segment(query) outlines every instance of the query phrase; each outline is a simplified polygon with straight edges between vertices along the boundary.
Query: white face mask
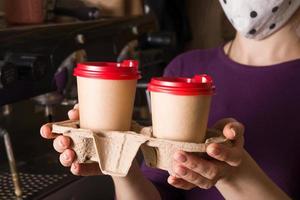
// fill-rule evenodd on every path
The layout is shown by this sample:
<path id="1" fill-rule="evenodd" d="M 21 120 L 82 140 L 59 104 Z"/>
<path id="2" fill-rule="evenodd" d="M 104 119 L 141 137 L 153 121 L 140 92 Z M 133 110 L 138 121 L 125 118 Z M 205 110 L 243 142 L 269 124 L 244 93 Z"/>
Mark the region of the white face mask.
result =
<path id="1" fill-rule="evenodd" d="M 259 40 L 263 39 L 267 37 L 282 27 L 292 16 L 296 12 L 300 5 L 300 0 L 219 0 L 228 18 L 237 31 L 243 35 L 248 38 Z"/>

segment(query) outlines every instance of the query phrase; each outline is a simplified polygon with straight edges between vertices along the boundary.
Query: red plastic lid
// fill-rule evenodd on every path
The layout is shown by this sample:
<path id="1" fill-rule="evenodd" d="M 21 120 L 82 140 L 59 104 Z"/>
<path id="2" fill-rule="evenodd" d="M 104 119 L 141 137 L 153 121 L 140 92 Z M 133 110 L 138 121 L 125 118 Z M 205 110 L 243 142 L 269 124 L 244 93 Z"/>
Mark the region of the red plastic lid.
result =
<path id="1" fill-rule="evenodd" d="M 132 60 L 126 60 L 120 63 L 106 62 L 86 62 L 78 63 L 76 68 L 74 70 L 74 76 L 84 77 L 91 78 L 107 79 L 114 80 L 126 80 L 137 79 L 141 78 L 141 76 L 138 70 L 138 61 Z"/>
<path id="2" fill-rule="evenodd" d="M 205 74 L 200 74 L 202 75 L 196 75 L 192 78 L 173 77 L 166 77 L 152 78 L 151 81 L 148 85 L 148 90 L 152 92 L 157 92 L 168 93 L 176 95 L 213 95 L 215 90 L 215 85 L 214 87 L 213 81 L 211 77 Z"/>

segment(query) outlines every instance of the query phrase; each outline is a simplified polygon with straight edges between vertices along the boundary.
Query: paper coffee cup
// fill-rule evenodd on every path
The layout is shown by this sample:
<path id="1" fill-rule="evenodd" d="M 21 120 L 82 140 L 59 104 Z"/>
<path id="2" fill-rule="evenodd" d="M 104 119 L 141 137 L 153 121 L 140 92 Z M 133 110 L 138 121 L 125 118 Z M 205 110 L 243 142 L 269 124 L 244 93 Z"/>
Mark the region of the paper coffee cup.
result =
<path id="1" fill-rule="evenodd" d="M 127 60 L 121 63 L 89 62 L 79 63 L 74 71 L 74 75 L 77 76 L 78 98 L 79 103 L 80 127 L 90 129 L 95 132 L 106 131 L 126 131 L 130 130 L 137 81 L 140 77 L 138 70 L 138 62 L 136 61 Z"/>
<path id="2" fill-rule="evenodd" d="M 157 78 L 153 78 L 149 84 L 148 89 L 151 93 L 151 106 L 152 116 L 153 136 L 157 138 L 174 140 L 178 141 L 199 143 L 204 141 L 206 132 L 211 100 L 215 88 L 211 77 L 207 75 L 197 75 L 193 78 L 173 78 L 167 77 Z"/>

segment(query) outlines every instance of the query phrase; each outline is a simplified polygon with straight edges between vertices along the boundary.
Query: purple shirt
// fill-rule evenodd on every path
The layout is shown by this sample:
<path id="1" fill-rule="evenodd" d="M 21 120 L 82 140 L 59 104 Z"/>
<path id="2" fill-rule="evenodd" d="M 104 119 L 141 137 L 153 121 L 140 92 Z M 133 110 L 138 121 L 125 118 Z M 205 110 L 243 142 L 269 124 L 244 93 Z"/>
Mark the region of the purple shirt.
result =
<path id="1" fill-rule="evenodd" d="M 300 59 L 270 66 L 256 67 L 239 64 L 229 59 L 225 54 L 222 47 L 206 50 L 197 50 L 185 53 L 174 59 L 168 66 L 165 71 L 165 76 L 176 76 L 191 77 L 197 74 L 205 73 L 213 77 L 216 87 L 216 94 L 213 98 L 210 113 L 208 126 L 211 126 L 217 121 L 223 118 L 232 117 L 243 123 L 246 127 L 245 136 L 245 148 L 269 177 L 289 195 L 295 199 L 300 199 L 300 159 Z M 207 199 L 211 200 L 224 199 L 215 188 L 209 190 L 195 189 L 188 191 L 176 189 L 168 185 L 167 181 L 168 173 L 164 171 L 147 167 L 143 164 L 142 168 L 144 175 L 154 183 L 162 194 L 163 199 L 184 199 L 188 200 L 201 199 Z"/>

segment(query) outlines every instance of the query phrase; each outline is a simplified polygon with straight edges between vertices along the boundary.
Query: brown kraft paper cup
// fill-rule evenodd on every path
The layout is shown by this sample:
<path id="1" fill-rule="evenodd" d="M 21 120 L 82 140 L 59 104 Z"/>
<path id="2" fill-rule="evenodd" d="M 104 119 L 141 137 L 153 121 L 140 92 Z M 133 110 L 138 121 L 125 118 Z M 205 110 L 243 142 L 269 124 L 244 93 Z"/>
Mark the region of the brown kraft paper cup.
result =
<path id="1" fill-rule="evenodd" d="M 45 15 L 44 6 L 44 1 L 42 0 L 5 0 L 4 5 L 5 3 L 5 7 L 6 21 L 10 24 L 39 24 L 43 23 Z"/>
<path id="2" fill-rule="evenodd" d="M 126 131 L 130 130 L 137 80 L 140 76 L 138 72 L 138 63 L 135 61 L 125 61 L 121 63 L 102 63 L 93 62 L 79 63 L 74 71 L 74 75 L 77 76 L 78 98 L 79 101 L 80 127 L 90 129 L 95 132 L 108 131 Z"/>
<path id="3" fill-rule="evenodd" d="M 212 80 L 212 78 L 206 75 L 197 75 L 193 78 L 153 78 L 149 84 L 148 89 L 151 93 L 152 127 L 153 125 L 153 136 L 157 138 L 166 139 L 185 142 L 198 143 L 204 142 L 209 112 L 210 108 L 211 98 L 214 92 L 214 86 Z"/>

